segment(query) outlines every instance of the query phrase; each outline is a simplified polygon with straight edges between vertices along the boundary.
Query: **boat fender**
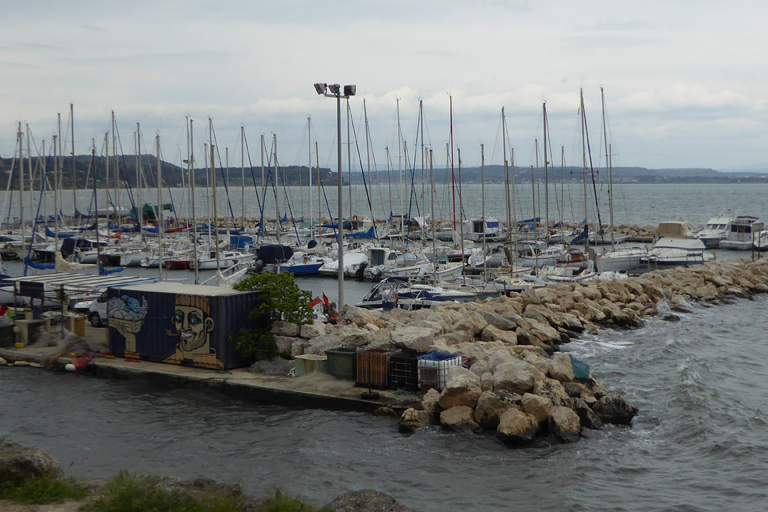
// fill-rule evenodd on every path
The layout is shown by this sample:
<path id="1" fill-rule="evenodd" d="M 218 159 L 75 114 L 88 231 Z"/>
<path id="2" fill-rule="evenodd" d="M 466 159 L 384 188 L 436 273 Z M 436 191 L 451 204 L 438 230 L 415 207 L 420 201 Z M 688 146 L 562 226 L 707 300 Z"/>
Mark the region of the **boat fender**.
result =
<path id="1" fill-rule="evenodd" d="M 358 220 L 358 216 L 357 215 L 353 215 L 352 218 L 352 220 Z"/>

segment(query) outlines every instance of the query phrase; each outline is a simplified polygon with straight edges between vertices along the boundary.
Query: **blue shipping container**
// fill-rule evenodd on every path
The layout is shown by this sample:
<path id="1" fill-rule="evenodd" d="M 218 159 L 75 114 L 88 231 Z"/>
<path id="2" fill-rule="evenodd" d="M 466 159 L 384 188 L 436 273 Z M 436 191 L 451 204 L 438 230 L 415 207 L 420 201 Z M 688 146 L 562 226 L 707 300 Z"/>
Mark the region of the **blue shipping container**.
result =
<path id="1" fill-rule="evenodd" d="M 228 342 L 228 337 L 237 333 L 243 328 L 249 327 L 248 315 L 259 303 L 259 292 L 241 292 L 221 287 L 158 282 L 149 284 L 109 288 L 108 293 L 107 311 L 111 354 L 118 356 L 221 370 L 241 366 L 233 343 Z"/>

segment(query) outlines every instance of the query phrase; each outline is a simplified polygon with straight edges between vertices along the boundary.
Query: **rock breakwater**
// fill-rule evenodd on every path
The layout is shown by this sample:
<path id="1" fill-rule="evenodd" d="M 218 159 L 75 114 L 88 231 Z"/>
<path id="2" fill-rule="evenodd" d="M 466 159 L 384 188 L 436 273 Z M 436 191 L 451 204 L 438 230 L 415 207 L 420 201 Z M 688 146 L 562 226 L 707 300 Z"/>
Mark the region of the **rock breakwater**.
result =
<path id="1" fill-rule="evenodd" d="M 278 325 L 279 343 L 293 354 L 323 354 L 326 349 L 342 346 L 430 351 L 462 355 L 469 363 L 449 370 L 446 388 L 441 391 L 431 390 L 424 396 L 421 406 L 405 411 L 400 420 L 400 430 L 407 431 L 436 422 L 450 429 L 495 430 L 499 438 L 516 445 L 546 433 L 564 442 L 577 441 L 582 428 L 599 428 L 605 423 L 629 424 L 638 411 L 619 397 L 610 397 L 602 386 L 591 377 L 575 379 L 571 356 L 556 353 L 560 346 L 585 332 L 595 332 L 602 328 L 636 328 L 642 326 L 644 318 L 657 315 L 660 310 L 686 311 L 695 302 L 713 303 L 768 292 L 768 264 L 767 260 L 714 262 L 689 268 L 666 269 L 623 280 L 561 284 L 528 290 L 522 293 L 470 303 L 447 303 L 428 309 L 410 312 L 397 309 L 380 315 L 359 308 L 344 306 L 339 325 L 301 329 L 299 337 L 284 336 L 297 330 Z"/>

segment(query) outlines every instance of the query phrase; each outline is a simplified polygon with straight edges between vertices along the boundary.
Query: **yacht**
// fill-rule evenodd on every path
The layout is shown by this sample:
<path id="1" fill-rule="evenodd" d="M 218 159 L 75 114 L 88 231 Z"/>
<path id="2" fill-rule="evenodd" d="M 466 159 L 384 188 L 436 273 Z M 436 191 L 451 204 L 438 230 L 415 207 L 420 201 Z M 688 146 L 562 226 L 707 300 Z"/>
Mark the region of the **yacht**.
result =
<path id="1" fill-rule="evenodd" d="M 370 309 L 392 309 L 396 307 L 404 309 L 416 309 L 427 308 L 435 304 L 448 301 L 459 302 L 475 301 L 477 297 L 474 293 L 431 285 L 411 283 L 408 278 L 398 277 L 388 277 L 375 285 L 367 295 L 355 306 Z"/>
<path id="2" fill-rule="evenodd" d="M 715 249 L 719 247 L 721 241 L 727 238 L 733 218 L 728 216 L 717 216 L 709 219 L 703 229 L 697 233 L 695 237 L 703 242 L 707 249 Z"/>
<path id="3" fill-rule="evenodd" d="M 641 258 L 641 264 L 648 265 L 648 268 L 652 270 L 677 266 L 688 266 L 698 264 L 702 264 L 712 258 L 704 254 L 705 247 L 703 242 L 697 239 L 689 238 L 683 238 L 661 237 L 649 251 L 647 255 Z"/>
<path id="4" fill-rule="evenodd" d="M 752 250 L 756 237 L 759 243 L 759 234 L 763 229 L 764 225 L 756 217 L 746 216 L 739 216 L 732 221 L 725 240 L 720 241 L 719 248 L 729 250 Z"/>

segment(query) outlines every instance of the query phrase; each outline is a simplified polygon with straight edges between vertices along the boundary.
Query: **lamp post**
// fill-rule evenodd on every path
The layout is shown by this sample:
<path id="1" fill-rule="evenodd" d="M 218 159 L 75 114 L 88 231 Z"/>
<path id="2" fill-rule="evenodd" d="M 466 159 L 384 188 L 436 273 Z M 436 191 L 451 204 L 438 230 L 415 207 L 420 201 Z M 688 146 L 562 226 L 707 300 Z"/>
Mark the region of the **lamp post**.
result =
<path id="1" fill-rule="evenodd" d="M 342 193 L 343 189 L 342 166 L 341 127 L 341 117 L 340 112 L 341 98 L 346 99 L 356 94 L 356 85 L 344 85 L 343 90 L 339 84 L 314 83 L 314 87 L 318 95 L 329 97 L 333 97 L 337 99 L 337 120 L 338 170 L 338 221 L 337 219 L 338 233 L 337 237 L 338 243 L 338 311 L 340 312 L 344 302 L 344 279 L 343 256 L 343 214 Z"/>

